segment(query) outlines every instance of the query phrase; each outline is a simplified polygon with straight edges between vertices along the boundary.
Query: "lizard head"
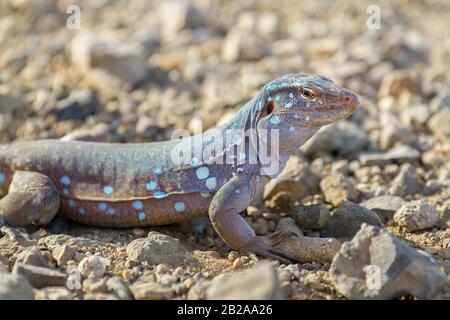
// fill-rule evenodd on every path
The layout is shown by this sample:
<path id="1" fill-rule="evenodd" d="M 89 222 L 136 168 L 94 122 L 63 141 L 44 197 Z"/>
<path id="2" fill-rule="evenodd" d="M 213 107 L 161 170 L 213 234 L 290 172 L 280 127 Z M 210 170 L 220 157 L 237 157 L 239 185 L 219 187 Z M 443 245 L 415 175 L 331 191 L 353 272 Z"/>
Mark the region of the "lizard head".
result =
<path id="1" fill-rule="evenodd" d="M 348 116 L 354 112 L 359 104 L 359 98 L 355 94 L 348 90 L 340 87 L 331 80 L 323 76 L 317 75 L 305 76 L 307 75 L 288 74 L 269 83 L 261 90 L 259 97 L 258 105 L 260 112 L 259 126 L 268 129 L 278 128 L 279 129 L 287 128 L 294 132 L 295 128 L 304 127 L 318 128 L 331 123 Z"/>

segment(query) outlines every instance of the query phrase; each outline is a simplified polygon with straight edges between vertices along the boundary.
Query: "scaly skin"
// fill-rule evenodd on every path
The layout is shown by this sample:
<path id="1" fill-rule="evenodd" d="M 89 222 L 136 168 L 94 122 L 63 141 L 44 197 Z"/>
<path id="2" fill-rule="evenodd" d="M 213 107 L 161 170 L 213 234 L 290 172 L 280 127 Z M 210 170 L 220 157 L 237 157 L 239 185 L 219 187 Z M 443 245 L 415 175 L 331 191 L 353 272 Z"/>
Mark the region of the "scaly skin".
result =
<path id="1" fill-rule="evenodd" d="M 237 250 L 248 251 L 288 263 L 292 258 L 272 246 L 283 240 L 285 234 L 275 233 L 269 236 L 256 236 L 253 230 L 239 214 L 253 201 L 260 198 L 265 184 L 271 177 L 275 177 L 284 167 L 290 155 L 304 143 L 322 126 L 348 116 L 357 108 L 359 101 L 357 96 L 323 76 L 286 75 L 269 83 L 227 123 L 217 128 L 196 136 L 163 142 L 140 144 L 123 144 L 52 140 L 16 143 L 0 147 L 0 204 L 0 222 L 15 226 L 48 223 L 58 211 L 71 220 L 90 225 L 114 227 L 153 226 L 179 222 L 187 218 L 208 213 L 214 227 L 223 240 L 231 247 Z M 260 149 L 264 146 L 273 152 L 275 168 L 269 171 Z M 191 153 L 193 144 L 205 153 Z M 186 161 L 176 161 L 176 156 L 182 155 Z M 279 140 L 270 140 L 277 135 Z"/>

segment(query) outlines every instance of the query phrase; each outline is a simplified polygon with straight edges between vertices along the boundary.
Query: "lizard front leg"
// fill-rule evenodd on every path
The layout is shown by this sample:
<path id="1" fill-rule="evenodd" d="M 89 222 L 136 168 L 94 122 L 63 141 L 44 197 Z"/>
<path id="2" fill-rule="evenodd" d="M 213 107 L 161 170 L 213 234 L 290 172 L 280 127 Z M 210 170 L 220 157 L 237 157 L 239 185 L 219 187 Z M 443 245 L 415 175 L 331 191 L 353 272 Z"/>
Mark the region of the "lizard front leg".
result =
<path id="1" fill-rule="evenodd" d="M 0 199 L 0 223 L 3 222 L 11 226 L 18 227 L 34 224 L 39 225 L 46 224 L 51 221 L 58 211 L 60 203 L 60 198 L 56 186 L 48 176 L 35 172 L 16 171 L 13 176 L 7 195 Z"/>
<path id="2" fill-rule="evenodd" d="M 266 236 L 257 236 L 251 227 L 239 214 L 248 206 L 252 199 L 257 188 L 252 187 L 255 183 L 254 179 L 243 177 L 235 176 L 222 186 L 215 195 L 209 207 L 209 216 L 215 230 L 227 245 L 236 250 L 247 252 L 251 252 L 269 258 L 276 259 L 285 264 L 289 264 L 296 259 L 274 246 L 284 240 L 288 235 L 280 232 L 276 232 Z"/>

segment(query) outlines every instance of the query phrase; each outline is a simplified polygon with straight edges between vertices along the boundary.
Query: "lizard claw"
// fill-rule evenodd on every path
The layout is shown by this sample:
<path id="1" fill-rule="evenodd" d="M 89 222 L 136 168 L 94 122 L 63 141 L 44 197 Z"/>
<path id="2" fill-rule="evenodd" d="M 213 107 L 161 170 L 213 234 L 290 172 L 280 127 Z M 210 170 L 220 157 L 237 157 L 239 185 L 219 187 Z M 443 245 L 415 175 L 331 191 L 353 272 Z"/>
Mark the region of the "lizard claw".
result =
<path id="1" fill-rule="evenodd" d="M 291 236 L 292 234 L 280 231 L 278 231 L 266 236 L 256 236 L 245 244 L 241 249 L 242 251 L 254 253 L 263 257 L 278 260 L 283 264 L 287 265 L 293 263 L 298 262 L 296 258 L 275 247 L 274 246 Z"/>

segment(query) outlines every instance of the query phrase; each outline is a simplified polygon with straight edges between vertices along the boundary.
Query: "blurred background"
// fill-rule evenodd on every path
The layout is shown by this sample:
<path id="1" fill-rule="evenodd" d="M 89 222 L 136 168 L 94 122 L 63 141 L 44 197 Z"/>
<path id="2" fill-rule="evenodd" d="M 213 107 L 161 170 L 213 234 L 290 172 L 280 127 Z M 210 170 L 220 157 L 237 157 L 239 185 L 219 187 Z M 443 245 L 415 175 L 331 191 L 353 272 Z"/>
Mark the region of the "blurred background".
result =
<path id="1" fill-rule="evenodd" d="M 449 1 L 246 1 L 242 3 L 216 0 L 194 1 L 132 1 L 5 0 L 0 2 L 0 143 L 21 139 L 31 139 L 63 136 L 77 129 L 90 130 L 90 135 L 104 135 L 113 140 L 124 141 L 168 139 L 174 126 L 195 130 L 202 124 L 205 129 L 227 119 L 268 81 L 287 73 L 319 73 L 331 78 L 362 96 L 362 108 L 354 116 L 354 121 L 365 130 L 375 144 L 382 148 L 389 148 L 395 141 L 382 135 L 381 124 L 406 132 L 425 127 L 426 121 L 438 108 L 432 100 L 438 96 L 448 94 L 450 53 Z"/>

